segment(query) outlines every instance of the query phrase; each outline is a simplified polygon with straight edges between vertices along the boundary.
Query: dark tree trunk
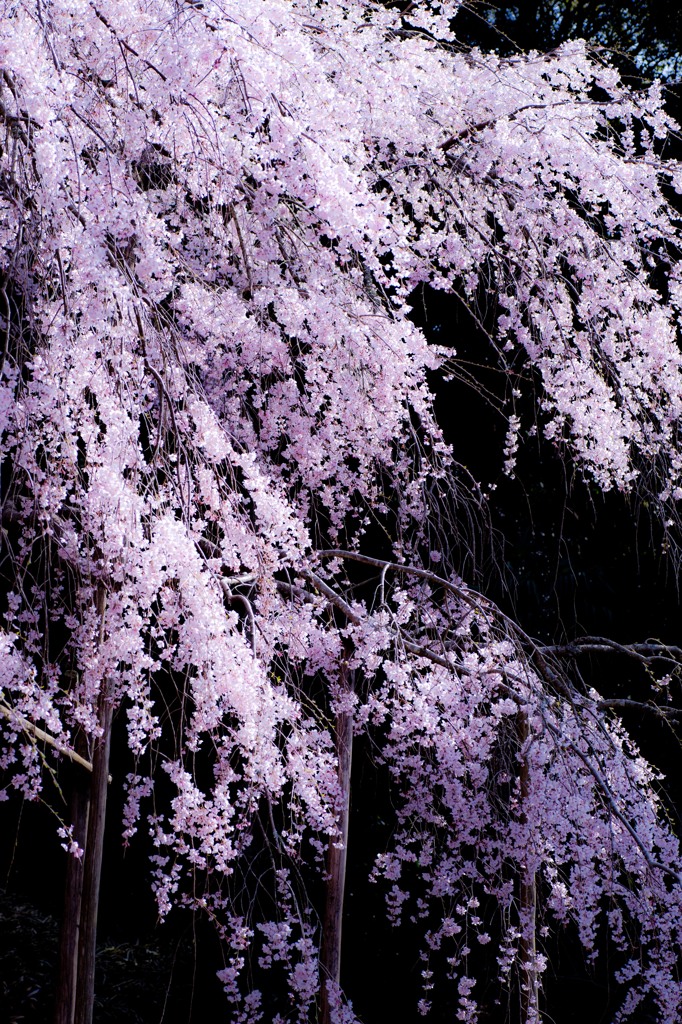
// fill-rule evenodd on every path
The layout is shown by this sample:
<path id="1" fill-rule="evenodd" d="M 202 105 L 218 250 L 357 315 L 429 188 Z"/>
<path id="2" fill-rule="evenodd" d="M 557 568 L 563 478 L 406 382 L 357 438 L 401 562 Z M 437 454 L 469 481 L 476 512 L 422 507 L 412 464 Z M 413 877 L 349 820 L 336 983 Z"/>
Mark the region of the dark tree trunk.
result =
<path id="1" fill-rule="evenodd" d="M 339 809 L 339 836 L 331 843 L 328 851 L 326 900 L 320 956 L 320 1024 L 331 1024 L 331 1009 L 327 982 L 338 988 L 340 983 L 341 961 L 342 926 L 347 858 L 350 804 L 353 730 L 353 715 L 349 711 L 336 715 L 336 751 L 338 762 L 338 775 L 341 798 L 341 805 Z M 352 690 L 352 678 L 345 661 L 341 670 L 341 686 L 344 691 Z"/>

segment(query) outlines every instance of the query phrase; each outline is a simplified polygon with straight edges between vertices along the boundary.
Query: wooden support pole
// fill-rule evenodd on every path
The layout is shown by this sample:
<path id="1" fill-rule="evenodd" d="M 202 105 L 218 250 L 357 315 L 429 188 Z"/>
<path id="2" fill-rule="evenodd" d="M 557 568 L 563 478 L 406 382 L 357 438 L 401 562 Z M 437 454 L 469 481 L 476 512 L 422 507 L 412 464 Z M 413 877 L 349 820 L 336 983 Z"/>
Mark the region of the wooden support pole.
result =
<path id="1" fill-rule="evenodd" d="M 53 1024 L 93 1024 L 97 922 L 101 876 L 109 767 L 113 709 L 109 682 L 105 677 L 101 682 L 97 711 L 100 734 L 95 741 L 91 760 L 87 760 L 86 740 L 82 732 L 76 739 L 77 750 L 59 747 L 72 761 L 73 777 L 69 808 L 73 837 L 84 852 L 81 858 L 69 856 L 66 873 L 63 913 L 60 934 L 59 967 Z M 99 647 L 104 641 L 107 598 L 105 586 L 100 585 L 97 591 L 96 604 L 100 622 Z M 30 730 L 38 739 L 49 742 L 52 738 L 31 726 Z"/>
<path id="2" fill-rule="evenodd" d="M 59 941 L 59 955 L 54 1024 L 75 1024 L 76 992 L 78 973 L 78 957 L 84 865 L 84 855 L 79 858 L 67 853 L 67 860 L 63 907 Z M 90 778 L 78 768 L 72 771 L 73 779 L 69 805 L 69 821 L 72 826 L 72 836 L 82 850 L 86 849 L 89 805 L 90 801 Z"/>
<path id="3" fill-rule="evenodd" d="M 320 959 L 320 1024 L 331 1024 L 331 1006 L 329 997 L 328 982 L 338 991 L 341 970 L 342 929 L 349 829 L 353 728 L 353 716 L 351 711 L 342 711 L 336 716 L 336 751 L 338 763 L 338 777 L 341 800 L 339 811 L 339 835 L 330 843 L 327 864 L 327 884 Z M 352 677 L 345 659 L 341 669 L 341 690 L 347 692 L 352 690 Z"/>
<path id="4" fill-rule="evenodd" d="M 521 932 L 519 944 L 521 1024 L 540 1024 L 539 1002 L 540 988 L 536 960 L 537 879 L 535 871 L 523 865 L 519 883 L 519 916 Z M 520 793 L 522 813 L 521 817 L 522 823 L 526 820 L 523 808 L 531 793 L 530 769 L 527 754 L 529 731 L 527 716 L 522 710 L 519 714 L 519 738 L 521 746 L 520 783 Z"/>
<path id="5" fill-rule="evenodd" d="M 78 958 L 78 975 L 74 1024 L 92 1024 L 94 1004 L 97 923 L 102 865 L 113 709 L 107 686 L 103 685 L 99 703 L 99 721 L 102 731 L 94 750 L 83 880 Z"/>

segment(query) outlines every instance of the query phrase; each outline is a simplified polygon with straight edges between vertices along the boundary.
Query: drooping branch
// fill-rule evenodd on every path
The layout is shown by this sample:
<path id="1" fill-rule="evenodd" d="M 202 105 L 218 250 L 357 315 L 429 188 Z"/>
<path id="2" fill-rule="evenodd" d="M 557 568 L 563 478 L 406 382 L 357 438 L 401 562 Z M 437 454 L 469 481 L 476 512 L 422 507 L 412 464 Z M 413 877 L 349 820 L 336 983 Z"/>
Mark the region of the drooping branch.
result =
<path id="1" fill-rule="evenodd" d="M 666 662 L 676 667 L 682 666 L 682 648 L 659 641 L 648 640 L 640 643 L 623 644 L 608 638 L 602 637 L 587 636 L 575 638 L 567 644 L 545 645 L 543 649 L 556 655 L 578 655 L 586 653 L 620 653 L 636 659 L 645 664 L 652 664 L 660 662 Z"/>
<path id="2" fill-rule="evenodd" d="M 510 638 L 519 642 L 521 652 L 525 649 L 529 663 L 537 672 L 539 678 L 550 685 L 552 692 L 565 698 L 577 717 L 583 712 L 617 707 L 623 702 L 590 700 L 577 692 L 572 682 L 554 658 L 557 653 L 563 653 L 564 649 L 534 641 L 512 620 L 485 597 L 448 581 L 428 570 L 340 549 L 328 549 L 316 553 L 322 557 L 346 559 L 382 569 L 381 586 L 383 590 L 385 571 L 393 570 L 424 579 L 454 594 L 492 618 L 501 620 Z M 576 743 L 568 741 L 568 745 L 595 781 L 604 801 L 629 834 L 651 869 L 670 875 L 682 884 L 682 875 L 652 857 L 645 843 L 625 814 L 602 772 Z M 670 659 L 680 649 L 661 644 L 621 645 L 600 640 L 596 645 L 590 637 L 590 643 L 601 650 L 625 653 L 649 660 Z M 407 642 L 400 636 L 406 649 L 460 674 L 482 675 L 487 672 L 450 661 L 425 646 Z M 505 692 L 521 706 L 536 703 L 544 725 L 554 737 L 559 748 L 567 742 L 545 712 L 546 694 L 537 701 L 529 692 L 524 696 L 503 685 Z M 494 672 L 527 690 L 532 677 L 521 679 L 516 673 L 497 666 Z M 342 610 L 348 605 L 328 584 L 324 584 L 324 592 Z M 358 622 L 358 615 L 354 612 L 352 621 Z M 651 705 L 641 704 L 650 709 Z"/>
<path id="3" fill-rule="evenodd" d="M 421 567 L 365 555 L 354 551 L 339 549 L 323 549 L 315 552 L 317 557 L 347 560 L 375 567 L 381 570 L 381 591 L 383 595 L 385 574 L 390 571 L 420 578 L 452 594 L 493 622 L 498 622 L 503 626 L 509 638 L 519 643 L 542 678 L 561 694 L 573 700 L 578 695 L 568 676 L 564 673 L 556 659 L 586 653 L 619 653 L 632 657 L 646 665 L 665 663 L 674 669 L 682 669 L 682 647 L 649 640 L 641 643 L 623 644 L 601 637 L 582 637 L 561 645 L 544 643 L 533 638 L 486 596 L 464 585 L 457 584 Z M 597 701 L 598 707 L 638 706 L 668 718 L 675 718 L 679 712 L 676 708 L 661 707 L 643 702 L 614 700 Z M 336 603 L 344 600 L 335 595 Z M 412 654 L 423 651 L 412 650 Z M 426 656 L 433 657 L 433 652 Z"/>

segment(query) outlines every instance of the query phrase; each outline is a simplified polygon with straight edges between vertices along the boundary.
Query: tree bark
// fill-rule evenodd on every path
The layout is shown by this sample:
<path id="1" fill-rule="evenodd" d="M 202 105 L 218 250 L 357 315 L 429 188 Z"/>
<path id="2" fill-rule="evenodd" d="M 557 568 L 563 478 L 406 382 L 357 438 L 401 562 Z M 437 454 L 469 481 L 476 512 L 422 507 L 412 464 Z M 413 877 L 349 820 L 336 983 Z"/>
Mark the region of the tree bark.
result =
<path id="1" fill-rule="evenodd" d="M 353 714 L 345 711 L 336 716 L 336 751 L 338 763 L 338 777 L 341 800 L 339 811 L 339 836 L 330 843 L 328 854 L 326 900 L 320 956 L 320 1024 L 331 1024 L 331 1007 L 328 981 L 337 992 L 340 984 L 342 933 L 349 825 L 353 731 Z M 345 659 L 341 671 L 341 687 L 344 692 L 352 691 L 352 677 Z"/>

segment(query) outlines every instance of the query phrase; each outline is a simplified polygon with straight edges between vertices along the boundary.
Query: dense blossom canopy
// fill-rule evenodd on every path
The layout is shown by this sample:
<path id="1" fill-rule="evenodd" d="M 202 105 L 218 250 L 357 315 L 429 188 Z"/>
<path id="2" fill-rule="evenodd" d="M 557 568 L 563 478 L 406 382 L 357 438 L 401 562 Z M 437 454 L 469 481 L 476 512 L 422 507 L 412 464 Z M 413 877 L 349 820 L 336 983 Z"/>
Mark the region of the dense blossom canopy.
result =
<path id="1" fill-rule="evenodd" d="M 56 762 L 35 740 L 37 727 L 68 751 L 99 732 L 101 695 L 125 716 L 132 759 L 125 836 L 130 839 L 143 819 L 154 840 L 154 887 L 162 913 L 177 900 L 205 907 L 217 921 L 231 957 L 222 979 L 242 1021 L 261 1019 L 261 997 L 240 976 L 251 946 L 264 967 L 284 966 L 295 1001 L 278 1010 L 302 1022 L 317 998 L 317 929 L 294 881 L 293 863 L 321 863 L 340 801 L 330 714 L 352 713 L 356 730 L 371 730 L 401 794 L 393 846 L 378 857 L 374 874 L 387 882 L 389 913 L 424 918 L 426 956 L 445 949 L 463 1020 L 476 1020 L 475 980 L 467 974 L 468 945 L 493 943 L 502 984 L 545 967 L 518 884 L 536 877 L 547 925 L 574 921 L 584 947 L 596 953 L 601 915 L 606 916 L 623 986 L 622 1018 L 647 999 L 667 1024 L 682 1018 L 678 963 L 682 924 L 682 859 L 655 795 L 655 776 L 593 691 L 576 690 L 522 632 L 461 579 L 451 556 L 462 496 L 452 491 L 452 459 L 434 418 L 426 374 L 446 359 L 410 320 L 409 296 L 421 284 L 474 301 L 481 287 L 495 292 L 500 312 L 489 340 L 511 377 L 507 466 L 529 428 L 513 406 L 524 386 L 537 395 L 535 428 L 563 448 L 602 489 L 644 487 L 671 528 L 682 496 L 680 308 L 679 228 L 671 197 L 682 189 L 680 167 L 664 155 L 670 126 L 656 85 L 635 95 L 580 43 L 506 60 L 456 45 L 456 3 L 412 3 L 407 14 L 365 0 L 1 0 L 0 5 L 0 408 L 4 596 L 0 668 L 3 752 L 8 787 L 35 796 Z M 267 842 L 273 854 L 268 900 L 244 901 L 243 865 Z M 429 966 L 421 1010 L 429 1014 Z"/>

